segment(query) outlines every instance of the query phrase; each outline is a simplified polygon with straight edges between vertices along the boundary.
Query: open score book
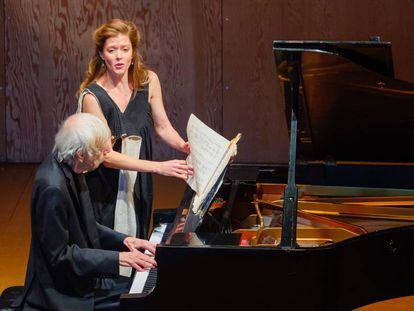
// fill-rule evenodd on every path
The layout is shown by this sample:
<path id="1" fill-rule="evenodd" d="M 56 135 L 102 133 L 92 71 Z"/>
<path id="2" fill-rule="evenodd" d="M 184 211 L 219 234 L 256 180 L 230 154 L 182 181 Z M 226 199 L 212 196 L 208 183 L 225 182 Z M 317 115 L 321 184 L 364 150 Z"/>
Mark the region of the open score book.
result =
<path id="1" fill-rule="evenodd" d="M 237 143 L 241 137 L 240 133 L 230 141 L 219 134 L 199 120 L 195 115 L 191 114 L 187 126 L 187 135 L 190 148 L 190 153 L 186 161 L 194 167 L 194 175 L 187 180 L 188 185 L 196 192 L 193 203 L 192 209 L 195 214 L 199 214 L 203 212 L 200 208 L 208 197 L 213 197 L 219 188 L 221 184 L 224 175 L 224 171 L 230 160 L 237 152 Z"/>

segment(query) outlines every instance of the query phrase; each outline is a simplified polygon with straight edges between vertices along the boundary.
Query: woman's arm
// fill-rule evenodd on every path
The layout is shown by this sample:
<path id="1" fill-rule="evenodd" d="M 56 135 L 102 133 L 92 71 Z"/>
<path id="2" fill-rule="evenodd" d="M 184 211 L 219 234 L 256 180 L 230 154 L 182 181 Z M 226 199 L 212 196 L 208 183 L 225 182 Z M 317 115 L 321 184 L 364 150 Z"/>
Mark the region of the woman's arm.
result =
<path id="1" fill-rule="evenodd" d="M 142 172 L 147 172 L 156 173 L 160 175 L 169 176 L 180 178 L 186 180 L 188 176 L 193 174 L 193 168 L 187 164 L 185 160 L 172 160 L 161 162 L 141 160 L 112 150 L 104 155 L 104 165 L 107 167 L 119 169 L 130 170 Z"/>
<path id="2" fill-rule="evenodd" d="M 104 124 L 107 124 L 107 121 L 97 100 L 92 94 L 88 93 L 84 96 L 82 103 L 82 112 L 84 112 L 92 114 L 96 116 L 104 122 Z"/>
<path id="3" fill-rule="evenodd" d="M 185 153 L 189 153 L 189 147 L 188 143 L 184 141 L 174 128 L 172 126 L 168 118 L 163 104 L 162 93 L 160 83 L 157 75 L 153 72 L 149 70 L 149 100 L 156 133 L 169 145 L 175 149 L 181 151 Z"/>

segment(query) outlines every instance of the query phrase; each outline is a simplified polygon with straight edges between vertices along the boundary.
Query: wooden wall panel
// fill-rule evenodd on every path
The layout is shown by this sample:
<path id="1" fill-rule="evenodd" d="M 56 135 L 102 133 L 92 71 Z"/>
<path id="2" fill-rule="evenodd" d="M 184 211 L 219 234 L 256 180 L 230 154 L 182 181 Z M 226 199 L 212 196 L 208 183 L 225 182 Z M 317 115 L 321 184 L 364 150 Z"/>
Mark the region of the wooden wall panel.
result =
<path id="1" fill-rule="evenodd" d="M 280 17 L 274 14 L 275 9 L 279 6 L 280 2 L 270 1 L 233 1 L 225 0 L 223 4 L 223 83 L 224 87 L 223 104 L 224 133 L 226 137 L 232 137 L 239 131 L 243 135 L 238 147 L 237 162 L 273 163 L 286 161 L 288 139 L 283 109 L 275 97 L 278 90 L 274 62 L 272 56 L 272 44 L 274 24 L 280 22 Z"/>
<path id="2" fill-rule="evenodd" d="M 283 40 L 366 40 L 373 35 L 379 35 L 383 41 L 392 41 L 396 77 L 414 83 L 414 34 L 411 30 L 414 25 L 414 2 L 409 0 L 367 0 L 363 1 L 351 0 L 262 0 L 252 1 L 223 0 L 223 72 L 224 96 L 223 100 L 224 114 L 224 135 L 231 136 L 240 129 L 244 136 L 240 144 L 238 160 L 246 162 L 283 162 L 287 160 L 288 143 L 283 104 L 278 95 L 279 91 L 272 51 L 272 41 L 276 39 Z"/>
<path id="3" fill-rule="evenodd" d="M 75 98 L 74 93 L 79 84 L 80 62 L 84 57 L 84 52 L 79 44 L 83 34 L 78 32 L 82 20 L 77 19 L 76 5 L 71 6 L 65 1 L 8 1 L 4 2 L 7 16 L 6 23 L 6 74 L 7 78 L 6 93 L 7 159 L 12 162 L 40 162 L 50 150 L 53 144 L 53 138 L 59 124 L 66 116 L 75 111 Z"/>
<path id="4" fill-rule="evenodd" d="M 6 85 L 6 117 L 7 139 L 7 158 L 12 160 L 17 159 L 23 161 L 40 160 L 42 143 L 42 138 L 40 135 L 42 126 L 40 113 L 42 108 L 40 101 L 39 71 L 40 45 L 40 6 L 39 1 L 22 2 L 20 1 L 5 1 L 5 11 L 7 16 L 5 25 L 6 67 L 7 84 Z"/>
<path id="5" fill-rule="evenodd" d="M 382 39 L 393 42 L 395 69 L 397 78 L 414 82 L 414 35 L 411 31 L 414 21 L 414 2 L 409 0 L 334 0 L 155 0 L 75 0 L 71 1 L 63 0 L 0 0 L 0 6 L 4 3 L 5 77 L 5 104 L 0 100 L 0 159 L 16 162 L 39 162 L 50 151 L 57 125 L 76 108 L 75 93 L 84 75 L 88 61 L 93 52 L 91 33 L 97 26 L 111 18 L 119 17 L 133 20 L 143 32 L 142 53 L 147 64 L 158 73 L 162 84 L 165 106 L 173 124 L 184 137 L 188 115 L 193 112 L 209 125 L 230 138 L 239 131 L 244 134 L 239 147 L 238 162 L 283 162 L 287 161 L 288 141 L 283 105 L 278 97 L 279 91 L 272 52 L 272 39 L 365 40 L 371 35 L 380 35 Z M 181 156 L 156 138 L 154 146 L 154 155 L 157 160 Z"/>
<path id="6" fill-rule="evenodd" d="M 144 41 L 142 45 L 143 57 L 149 67 L 158 73 L 163 90 L 164 103 L 168 114 L 172 123 L 182 136 L 186 137 L 185 128 L 190 113 L 194 113 L 207 124 L 213 128 L 220 131 L 222 122 L 222 102 L 221 93 L 222 87 L 221 56 L 221 0 L 180 0 L 176 1 L 148 1 L 147 15 L 136 22 L 143 33 Z M 184 156 L 167 147 L 156 137 L 154 149 L 154 159 L 166 159 Z"/>
<path id="7" fill-rule="evenodd" d="M 5 23 L 4 4 L 4 0 L 0 0 L 0 162 L 4 162 L 6 159 L 6 140 L 5 117 L 5 61 L 4 63 L 5 57 L 5 47 L 4 43 Z"/>
<path id="8" fill-rule="evenodd" d="M 6 24 L 6 53 L 7 62 L 6 71 L 8 79 L 6 90 L 7 156 L 10 162 L 40 162 L 50 150 L 53 144 L 53 137 L 59 123 L 76 109 L 75 94 L 86 70 L 88 61 L 93 53 L 91 34 L 97 26 L 112 18 L 121 18 L 133 20 L 143 32 L 142 52 L 144 59 L 158 74 L 163 86 L 166 109 L 174 126 L 184 135 L 186 122 L 191 111 L 195 112 L 214 128 L 221 128 L 221 0 L 182 1 L 178 0 L 109 1 L 89 0 L 63 1 L 47 0 L 19 1 L 5 0 L 5 7 L 8 17 Z M 166 159 L 179 155 L 163 143 L 156 140 L 154 151 L 156 159 Z"/>

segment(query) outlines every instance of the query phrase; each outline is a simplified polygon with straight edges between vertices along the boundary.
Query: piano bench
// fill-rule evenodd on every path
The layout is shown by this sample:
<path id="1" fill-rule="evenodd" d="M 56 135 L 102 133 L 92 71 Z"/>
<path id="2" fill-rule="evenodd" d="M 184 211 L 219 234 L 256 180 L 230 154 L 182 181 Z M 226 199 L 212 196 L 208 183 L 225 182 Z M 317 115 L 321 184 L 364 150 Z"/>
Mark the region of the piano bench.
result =
<path id="1" fill-rule="evenodd" d="M 19 308 L 12 308 L 12 304 L 19 298 L 23 295 L 24 291 L 24 286 L 13 286 L 5 289 L 2 293 L 0 297 L 0 311 L 19 310 L 21 309 Z"/>

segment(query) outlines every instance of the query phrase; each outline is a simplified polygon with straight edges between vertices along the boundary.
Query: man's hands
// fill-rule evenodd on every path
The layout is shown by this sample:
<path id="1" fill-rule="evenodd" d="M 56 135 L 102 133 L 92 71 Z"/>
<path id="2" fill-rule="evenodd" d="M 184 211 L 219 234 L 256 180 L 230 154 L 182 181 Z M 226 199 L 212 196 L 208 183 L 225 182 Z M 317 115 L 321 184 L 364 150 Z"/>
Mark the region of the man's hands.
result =
<path id="1" fill-rule="evenodd" d="M 156 262 L 153 257 L 155 254 L 155 249 L 156 245 L 148 241 L 132 237 L 128 237 L 124 239 L 124 243 L 128 248 L 131 252 L 121 252 L 119 255 L 119 261 L 121 266 L 125 266 L 132 267 L 138 271 L 143 271 L 147 269 L 154 268 L 157 266 Z M 146 250 L 145 254 L 140 251 L 141 249 Z"/>
<path id="2" fill-rule="evenodd" d="M 151 257 L 147 255 L 136 250 L 129 252 L 120 252 L 119 255 L 119 264 L 122 266 L 131 267 L 137 270 L 138 271 L 143 271 L 147 269 L 155 268 L 156 267 L 156 263 L 153 257 Z"/>
<path id="3" fill-rule="evenodd" d="M 166 176 L 170 176 L 180 178 L 186 181 L 188 177 L 193 175 L 193 168 L 192 166 L 187 164 L 188 163 L 184 160 L 168 160 L 170 161 L 158 162 L 158 163 L 157 167 L 154 172 L 158 174 Z"/>
<path id="4" fill-rule="evenodd" d="M 143 249 L 147 251 L 154 256 L 155 255 L 155 251 L 156 245 L 146 240 L 136 238 L 132 237 L 128 237 L 124 239 L 124 244 L 131 252 L 135 250 L 139 251 L 139 250 Z"/>

